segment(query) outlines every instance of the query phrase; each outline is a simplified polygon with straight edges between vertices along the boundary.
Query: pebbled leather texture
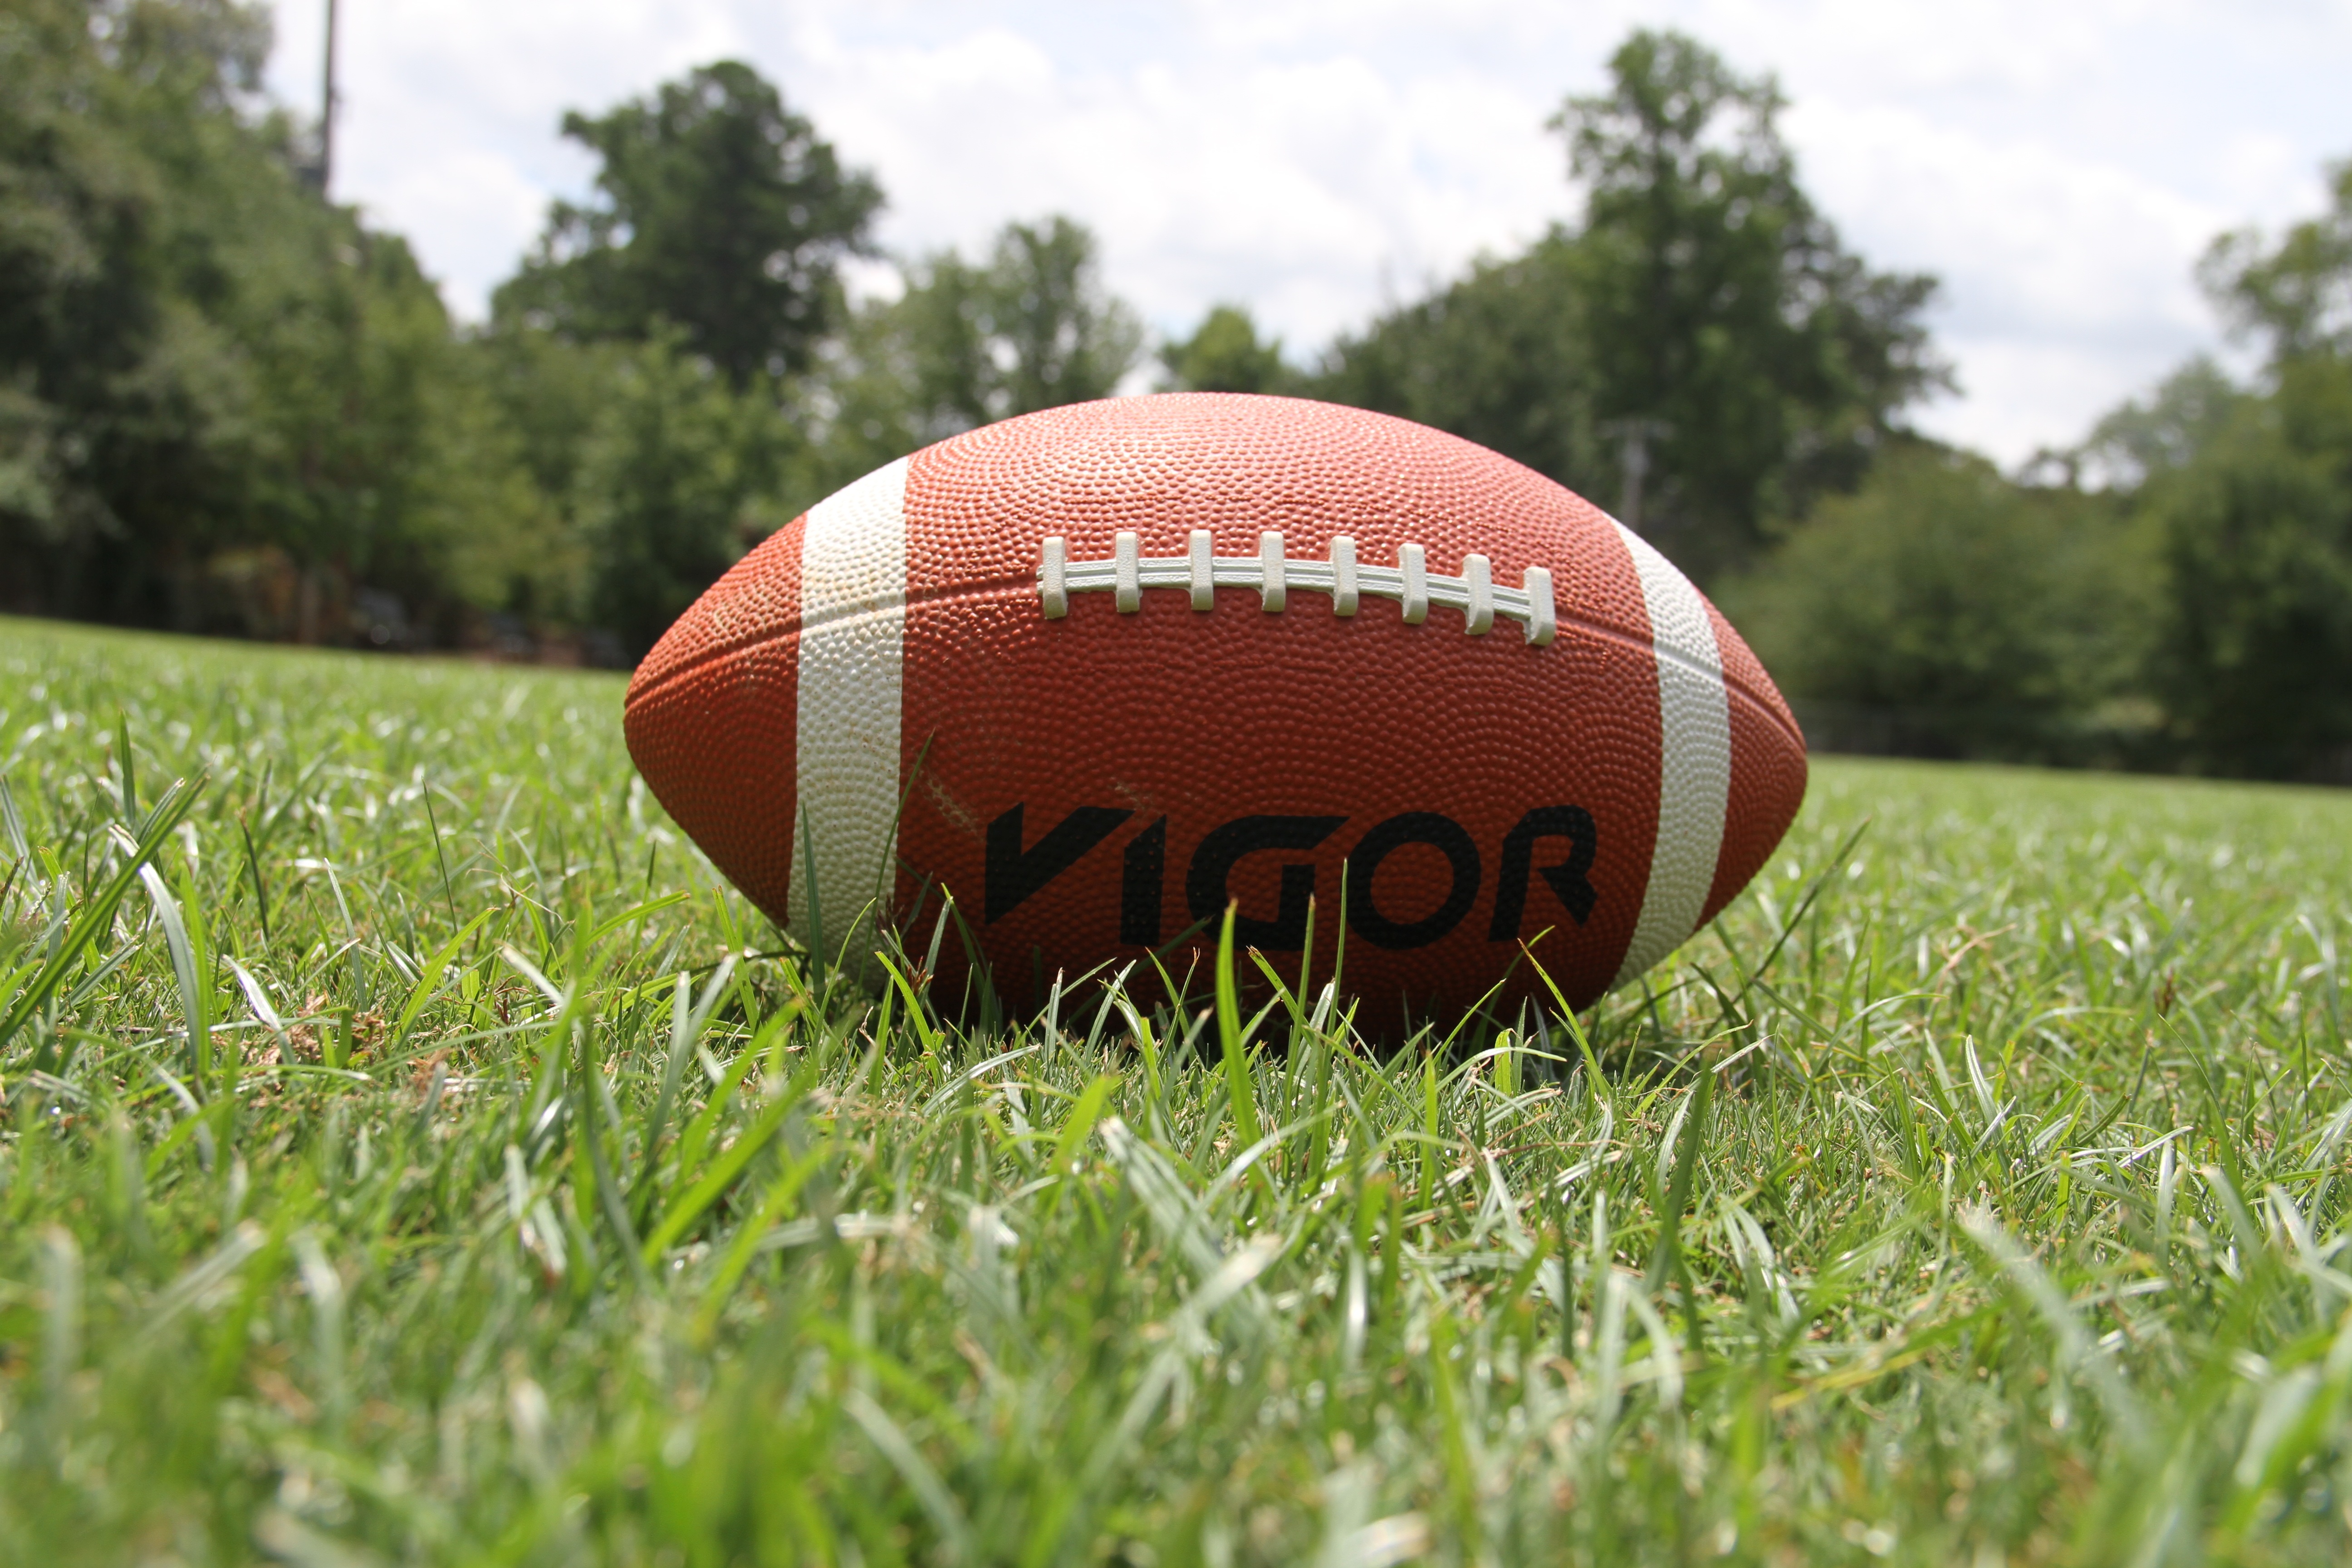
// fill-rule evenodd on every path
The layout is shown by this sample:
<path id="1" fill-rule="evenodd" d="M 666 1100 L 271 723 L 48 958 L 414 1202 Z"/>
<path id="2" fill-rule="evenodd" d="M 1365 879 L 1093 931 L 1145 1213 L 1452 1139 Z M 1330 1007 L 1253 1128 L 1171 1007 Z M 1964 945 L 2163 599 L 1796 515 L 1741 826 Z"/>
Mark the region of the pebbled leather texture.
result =
<path id="1" fill-rule="evenodd" d="M 1211 927 L 1160 958 L 1178 980 L 1213 947 L 1223 894 L 1279 972 L 1296 979 L 1310 897 L 1318 989 L 1344 954 L 1344 984 L 1378 1030 L 1494 999 L 1504 1014 L 1546 991 L 1520 953 L 1521 938 L 1572 1005 L 1588 1005 L 1618 976 L 1658 862 L 1704 885 L 1703 922 L 1748 883 L 1786 831 L 1806 787 L 1803 738 L 1766 674 L 1723 617 L 1675 577 L 1675 603 L 1696 603 L 1655 647 L 1640 570 L 1608 516 L 1552 481 L 1488 450 L 1406 420 L 1302 400 L 1200 393 L 1075 405 L 979 428 L 915 454 L 906 468 L 902 538 L 874 540 L 904 561 L 898 755 L 837 795 L 906 800 L 895 839 L 848 846 L 877 859 L 875 883 L 921 952 L 947 888 L 1011 1008 L 1034 1007 L 1054 975 L 1139 963 L 1207 914 Z M 721 870 L 773 919 L 809 921 L 792 884 L 800 806 L 820 836 L 837 800 L 797 798 L 813 738 L 800 674 L 824 658 L 823 626 L 802 627 L 803 518 L 750 553 L 679 620 L 635 673 L 625 712 L 631 753 L 657 797 Z M 1539 647 L 1506 621 L 1473 637 L 1461 611 L 1438 606 L 1410 626 L 1398 601 L 1366 595 L 1352 617 L 1295 583 L 1272 614 L 1255 587 L 1219 585 L 1206 612 L 1182 588 L 1148 587 L 1126 614 L 1108 592 L 1072 593 L 1059 619 L 1040 605 L 1043 542 L 1059 537 L 1072 563 L 1110 560 L 1120 530 L 1136 532 L 1143 557 L 1183 557 L 1192 530 L 1209 531 L 1217 558 L 1258 557 L 1265 531 L 1279 531 L 1288 561 L 1325 561 L 1344 533 L 1365 566 L 1394 566 L 1405 543 L 1422 545 L 1433 579 L 1485 555 L 1495 585 L 1517 587 L 1529 565 L 1550 571 L 1559 634 Z M 1678 679 L 1719 668 L 1723 697 L 1710 732 L 1729 762 L 1665 769 L 1661 658 Z M 1662 787 L 1692 772 L 1722 780 L 1720 817 L 1657 854 Z M 950 1006 L 958 965 L 941 963 Z M 851 911 L 824 920 L 838 939 Z"/>

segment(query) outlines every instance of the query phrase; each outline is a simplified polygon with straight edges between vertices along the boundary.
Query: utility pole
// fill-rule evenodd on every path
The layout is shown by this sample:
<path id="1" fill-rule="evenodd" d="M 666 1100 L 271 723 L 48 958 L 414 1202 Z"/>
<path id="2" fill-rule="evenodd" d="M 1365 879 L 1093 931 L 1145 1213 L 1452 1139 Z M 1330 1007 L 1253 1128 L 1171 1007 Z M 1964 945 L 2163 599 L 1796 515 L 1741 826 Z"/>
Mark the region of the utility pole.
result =
<path id="1" fill-rule="evenodd" d="M 323 200 L 330 195 L 333 157 L 334 123 L 338 99 L 335 76 L 338 11 L 338 0 L 326 0 L 319 163 L 317 176 L 319 193 Z"/>
<path id="2" fill-rule="evenodd" d="M 1637 534 L 1642 532 L 1643 483 L 1650 466 L 1650 444 L 1671 437 L 1674 427 L 1665 421 L 1643 417 L 1631 417 L 1603 422 L 1596 428 L 1605 437 L 1615 437 L 1620 442 L 1622 487 L 1620 521 Z"/>

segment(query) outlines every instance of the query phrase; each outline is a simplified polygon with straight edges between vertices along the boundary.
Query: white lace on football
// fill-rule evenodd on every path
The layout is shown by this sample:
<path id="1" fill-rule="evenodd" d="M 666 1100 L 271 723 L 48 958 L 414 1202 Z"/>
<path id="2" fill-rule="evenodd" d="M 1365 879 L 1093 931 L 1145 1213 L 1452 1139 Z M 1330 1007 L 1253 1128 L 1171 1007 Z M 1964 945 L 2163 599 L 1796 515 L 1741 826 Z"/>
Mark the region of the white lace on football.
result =
<path id="1" fill-rule="evenodd" d="M 1266 613 L 1282 613 L 1294 589 L 1328 594 L 1336 616 L 1353 616 L 1365 595 L 1399 601 L 1406 624 L 1422 624 L 1433 606 L 1459 610 L 1469 636 L 1485 635 L 1498 617 L 1521 623 L 1528 645 L 1549 645 L 1557 634 L 1551 574 L 1545 567 L 1528 566 L 1521 588 L 1494 586 L 1489 558 L 1475 553 L 1465 556 L 1462 576 L 1431 574 L 1421 544 L 1403 543 L 1395 566 L 1360 564 L 1352 537 L 1334 536 L 1328 561 L 1288 558 L 1280 531 L 1263 531 L 1255 556 L 1215 557 L 1209 531 L 1192 531 L 1185 556 L 1143 557 L 1136 531 L 1119 531 L 1109 560 L 1070 561 L 1065 537 L 1044 538 L 1039 579 L 1043 613 L 1048 619 L 1066 616 L 1071 593 L 1110 592 L 1119 613 L 1137 613 L 1144 588 L 1187 589 L 1194 611 L 1213 610 L 1216 586 L 1255 588 Z"/>

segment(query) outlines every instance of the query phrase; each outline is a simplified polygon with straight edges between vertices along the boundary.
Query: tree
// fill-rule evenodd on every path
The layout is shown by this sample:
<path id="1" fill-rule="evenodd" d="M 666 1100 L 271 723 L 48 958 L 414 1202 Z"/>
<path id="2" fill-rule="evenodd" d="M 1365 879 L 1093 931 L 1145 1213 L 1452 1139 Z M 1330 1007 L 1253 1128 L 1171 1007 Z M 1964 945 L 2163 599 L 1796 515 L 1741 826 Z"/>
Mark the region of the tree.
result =
<path id="1" fill-rule="evenodd" d="M 494 296 L 492 330 L 468 351 L 542 508 L 541 521 L 464 552 L 456 563 L 473 596 L 531 622 L 585 625 L 635 658 L 777 518 L 770 500 L 790 477 L 824 468 L 784 416 L 788 405 L 822 426 L 839 329 L 851 321 L 837 274 L 845 258 L 865 252 L 882 193 L 867 174 L 844 168 L 835 150 L 749 66 L 722 60 L 598 116 L 567 113 L 562 130 L 602 157 L 592 204 L 555 203 L 537 250 Z"/>
<path id="2" fill-rule="evenodd" d="M 1608 476 L 1593 427 L 1594 386 L 1580 342 L 1581 319 L 1570 237 L 1557 230 L 1519 257 L 1501 261 L 1481 258 L 1465 278 L 1427 298 L 1391 311 L 1358 334 L 1336 342 L 1309 386 L 1316 395 L 1419 421 L 1496 449 L 1572 488 L 1596 493 Z"/>
<path id="3" fill-rule="evenodd" d="M 160 6 L 136 6 L 110 23 L 102 43 L 89 8 L 68 0 L 29 0 L 0 13 L 0 542 L 19 564 L 10 598 L 49 612 L 151 619 L 157 596 L 146 557 L 172 549 L 225 505 L 235 474 L 222 449 L 229 434 L 205 393 L 243 391 L 242 377 L 186 290 L 184 258 L 212 259 L 184 233 L 191 215 L 157 153 L 176 144 L 184 163 L 218 141 L 226 104 L 257 73 L 267 38 L 242 9 L 215 4 L 186 18 Z"/>
<path id="4" fill-rule="evenodd" d="M 1558 229 L 1520 258 L 1480 263 L 1462 282 L 1391 313 L 1335 348 L 1318 384 L 1325 395 L 1415 417 L 1495 447 L 1573 487 L 1611 499 L 1621 490 L 1628 446 L 1603 438 L 1638 422 L 1653 476 L 1644 529 L 1689 572 L 1708 579 L 1753 557 L 1778 525 L 1803 514 L 1814 497 L 1857 484 L 1906 404 L 1947 380 L 1919 320 L 1937 286 L 1930 277 L 1874 272 L 1849 252 L 1804 194 L 1776 121 L 1783 101 L 1770 79 L 1744 79 L 1685 36 L 1636 31 L 1612 58 L 1609 91 L 1569 100 L 1551 123 L 1568 142 L 1570 172 L 1589 192 L 1581 226 Z"/>
<path id="5" fill-rule="evenodd" d="M 256 96 L 268 34 L 263 13 L 226 0 L 13 0 L 0 19 L 0 606 L 35 612 L 328 642 L 470 642 L 507 614 L 541 638 L 607 623 L 615 641 L 638 649 L 776 518 L 769 499 L 803 453 L 768 372 L 814 350 L 839 293 L 831 268 L 878 203 L 748 71 L 722 66 L 574 130 L 609 153 L 604 203 L 562 232 L 582 238 L 576 268 L 541 263 L 501 295 L 510 307 L 496 331 L 460 335 L 405 243 L 319 199 L 306 133 Z M 688 340 L 771 306 L 762 356 L 728 366 Z M 758 243 L 728 271 L 726 247 Z"/>
<path id="6" fill-rule="evenodd" d="M 1300 379 L 1284 362 L 1279 339 L 1261 343 L 1251 312 L 1244 306 L 1224 302 L 1213 308 L 1189 339 L 1165 343 L 1159 355 L 1168 374 L 1167 389 L 1263 394 L 1290 392 Z"/>
<path id="7" fill-rule="evenodd" d="M 512 648 L 514 637 L 562 637 L 584 624 L 588 550 L 573 515 L 584 453 L 613 397 L 618 361 L 631 353 L 629 345 L 574 345 L 544 333 L 471 334 L 452 344 L 435 383 L 415 502 L 418 532 L 433 543 L 439 586 L 469 612 L 467 625 L 451 629 L 459 638 Z"/>
<path id="8" fill-rule="evenodd" d="M 2312 359 L 2298 360 L 2273 395 L 2249 403 L 2197 459 L 2150 485 L 2146 503 L 2164 531 L 2169 580 L 2157 668 L 2158 687 L 2195 762 L 2216 772 L 2352 781 L 2352 364 Z"/>
<path id="9" fill-rule="evenodd" d="M 843 167 L 834 149 L 749 65 L 721 60 L 597 117 L 566 113 L 562 131 L 601 157 L 595 200 L 585 205 L 556 202 L 536 253 L 493 300 L 498 320 L 548 327 L 576 339 L 646 340 L 663 320 L 680 329 L 685 348 L 711 361 L 740 389 L 755 375 L 803 373 L 843 311 L 837 268 L 848 256 L 864 253 L 883 195 L 869 175 Z"/>
<path id="10" fill-rule="evenodd" d="M 2294 226 L 2275 247 L 2265 251 L 2262 235 L 2251 228 L 2218 237 L 2200 266 L 2200 279 L 2236 331 L 2268 337 L 2274 365 L 2311 357 L 2352 355 L 2352 158 L 2328 166 L 2332 207 L 2327 214 Z"/>
<path id="11" fill-rule="evenodd" d="M 641 658 L 668 626 L 757 539 L 782 520 L 760 506 L 775 484 L 777 454 L 789 440 L 773 403 L 754 394 L 737 394 L 708 361 L 687 351 L 676 334 L 665 334 L 615 354 L 599 416 L 579 454 L 573 506 L 589 563 L 584 609 L 589 622 L 617 637 L 629 658 Z"/>
<path id="12" fill-rule="evenodd" d="M 2111 704 L 2128 694 L 2141 665 L 2154 586 L 2145 538 L 2113 499 L 2012 484 L 1984 459 L 1915 441 L 1890 449 L 1857 493 L 1826 499 L 1754 574 L 1728 586 L 1724 605 L 1798 708 L 1818 743 L 1937 755 L 2045 761 L 2115 760 L 2126 720 Z"/>
<path id="13" fill-rule="evenodd" d="M 1012 223 L 1000 231 L 983 265 L 973 265 L 951 250 L 933 254 L 912 268 L 902 297 L 866 308 L 829 371 L 820 395 L 835 416 L 830 425 L 861 448 L 904 451 L 1001 418 L 1112 395 L 1140 356 L 1143 331 L 1132 309 L 1103 288 L 1093 237 L 1083 226 L 1057 215 L 1036 224 Z"/>
<path id="14" fill-rule="evenodd" d="M 2223 433 L 2250 397 L 2210 357 L 2200 354 L 2166 379 L 2145 402 L 2132 399 L 2102 418 L 2081 447 L 2060 457 L 2073 469 L 2089 467 L 2111 486 L 2134 490 L 2152 478 L 2189 466 Z"/>
<path id="15" fill-rule="evenodd" d="M 194 628 L 243 629 L 254 623 L 224 575 L 272 575 L 287 589 L 268 629 L 323 638 L 346 636 L 348 604 L 362 578 L 420 601 L 435 594 L 439 563 L 416 508 L 437 376 L 449 343 L 446 313 L 404 244 L 322 203 L 305 186 L 295 130 L 282 117 L 256 114 L 254 93 L 268 36 L 261 13 L 224 0 L 142 0 L 110 7 L 25 0 L 0 15 L 0 547 L 17 566 L 8 585 L 15 603 L 53 613 Z"/>
<path id="16" fill-rule="evenodd" d="M 2261 392 L 2231 398 L 2198 426 L 2199 441 L 2142 489 L 2142 501 L 2163 531 L 2169 580 L 2155 670 L 2157 686 L 2194 762 L 2213 771 L 2352 782 L 2352 159 L 2331 168 L 2331 212 L 2293 226 L 2274 246 L 2246 230 L 2219 239 L 2200 267 L 2200 279 L 2236 331 L 2266 338 L 2270 353 Z"/>
<path id="17" fill-rule="evenodd" d="M 1111 395 L 1139 356 L 1143 333 L 1132 309 L 1106 292 L 1100 281 L 1097 243 L 1087 228 L 1057 215 L 1041 225 L 1010 224 L 1001 232 L 992 251 L 984 299 L 988 336 L 1010 353 L 993 358 L 999 369 L 995 390 L 1007 416 Z"/>
<path id="18" fill-rule="evenodd" d="M 1703 573 L 1745 559 L 1763 542 L 1769 520 L 1800 514 L 1809 495 L 1856 483 L 1897 409 L 1942 380 L 1918 318 L 1937 286 L 1929 277 L 1874 273 L 1846 250 L 1803 191 L 1776 120 L 1785 102 L 1770 78 L 1741 79 L 1703 45 L 1677 33 L 1639 30 L 1612 56 L 1608 92 L 1568 100 L 1551 123 L 1568 142 L 1571 173 L 1588 184 L 1585 220 L 1574 251 L 1585 348 L 1592 359 L 1601 419 L 1654 418 L 1666 426 L 1657 462 L 1669 482 L 1660 504 L 1662 537 Z"/>

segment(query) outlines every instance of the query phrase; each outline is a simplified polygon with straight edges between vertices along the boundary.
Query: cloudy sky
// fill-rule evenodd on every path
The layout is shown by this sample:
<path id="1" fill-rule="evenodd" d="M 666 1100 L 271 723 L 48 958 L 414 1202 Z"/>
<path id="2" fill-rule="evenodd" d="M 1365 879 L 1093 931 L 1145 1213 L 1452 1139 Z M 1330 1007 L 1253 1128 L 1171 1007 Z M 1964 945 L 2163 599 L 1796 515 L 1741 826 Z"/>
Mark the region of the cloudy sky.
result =
<path id="1" fill-rule="evenodd" d="M 1157 5 L 996 0 L 342 0 L 337 195 L 412 239 L 455 309 L 473 317 L 537 232 L 551 196 L 583 194 L 593 164 L 555 131 L 565 108 L 600 109 L 697 64 L 729 56 L 751 60 L 889 196 L 880 237 L 897 253 L 980 244 L 1005 219 L 1066 211 L 1103 237 L 1108 279 L 1162 332 L 1184 332 L 1213 302 L 1244 301 L 1303 363 L 1337 333 L 1577 212 L 1559 143 L 1543 127 L 1565 94 L 1598 89 L 1608 53 L 1633 26 L 1676 26 L 1784 87 L 1802 179 L 1855 248 L 1879 267 L 1932 270 L 1945 281 L 1934 324 L 1963 389 L 1919 412 L 1924 426 L 2009 460 L 2077 438 L 2097 415 L 2221 338 L 2189 272 L 2213 234 L 2248 222 L 2273 227 L 2320 208 L 2322 161 L 2352 154 L 2352 0 L 1950 0 L 1935 5 L 1888 0 L 1168 0 Z M 280 0 L 272 89 L 289 106 L 316 111 L 323 0 Z"/>

